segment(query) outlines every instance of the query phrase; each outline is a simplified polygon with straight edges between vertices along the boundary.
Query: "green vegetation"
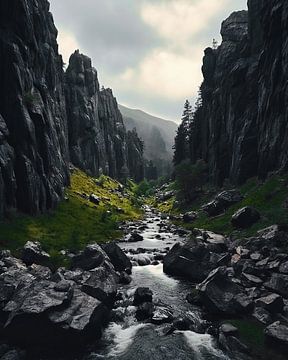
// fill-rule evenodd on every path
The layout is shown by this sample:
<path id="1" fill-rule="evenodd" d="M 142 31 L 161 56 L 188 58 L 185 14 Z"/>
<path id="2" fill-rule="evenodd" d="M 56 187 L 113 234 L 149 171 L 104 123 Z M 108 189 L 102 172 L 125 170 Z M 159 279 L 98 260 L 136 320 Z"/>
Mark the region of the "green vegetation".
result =
<path id="1" fill-rule="evenodd" d="M 121 236 L 122 235 L 118 228 L 118 222 L 129 219 L 137 219 L 142 215 L 139 207 L 135 206 L 135 199 L 131 189 L 125 189 L 125 194 L 122 195 L 123 188 L 121 184 L 114 180 L 106 176 L 102 176 L 98 179 L 93 178 L 76 169 L 71 176 L 71 185 L 66 191 L 66 200 L 60 203 L 55 211 L 47 214 L 34 217 L 23 215 L 15 215 L 7 221 L 0 223 L 0 247 L 10 249 L 15 251 L 25 244 L 27 240 L 36 240 L 40 241 L 44 249 L 49 252 L 55 263 L 63 263 L 63 259 L 59 253 L 61 249 L 78 250 L 88 243 L 95 242 L 101 243 Z M 96 205 L 87 199 L 92 193 L 101 198 L 100 204 Z M 130 181 L 131 186 L 136 186 Z"/>
<path id="2" fill-rule="evenodd" d="M 230 321 L 229 322 L 239 330 L 239 336 L 242 341 L 249 346 L 256 350 L 258 350 L 263 349 L 265 341 L 264 336 L 264 326 L 258 322 L 256 321 L 250 320 L 239 319 Z"/>
<path id="3" fill-rule="evenodd" d="M 288 211 L 284 204 L 285 199 L 288 199 L 288 175 L 284 176 L 274 175 L 264 182 L 262 182 L 255 178 L 250 179 L 242 186 L 238 188 L 244 196 L 243 200 L 228 209 L 225 213 L 215 217 L 209 218 L 204 212 L 200 212 L 198 219 L 191 224 L 183 225 L 188 228 L 201 228 L 228 235 L 235 233 L 235 229 L 231 226 L 231 217 L 237 210 L 245 206 L 253 206 L 261 213 L 261 220 L 248 229 L 237 231 L 237 235 L 246 236 L 254 236 L 258 230 L 274 224 L 288 224 Z M 201 195 L 186 208 L 185 211 L 193 210 L 196 211 L 200 209 L 202 205 L 211 200 L 215 194 L 222 190 L 211 189 L 207 191 L 203 191 Z M 183 212 L 183 208 L 179 209 L 175 208 L 173 198 L 164 203 L 158 204 L 158 208 L 162 211 L 177 213 Z"/>

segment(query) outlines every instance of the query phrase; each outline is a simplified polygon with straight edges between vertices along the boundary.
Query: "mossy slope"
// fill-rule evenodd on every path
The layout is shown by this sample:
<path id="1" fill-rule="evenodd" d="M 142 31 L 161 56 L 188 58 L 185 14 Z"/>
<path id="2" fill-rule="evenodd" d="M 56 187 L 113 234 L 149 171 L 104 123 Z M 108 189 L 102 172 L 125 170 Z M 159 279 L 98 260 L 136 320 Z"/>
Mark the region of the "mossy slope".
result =
<path id="1" fill-rule="evenodd" d="M 139 208 L 133 205 L 134 201 L 133 194 L 128 188 L 122 193 L 122 187 L 120 183 L 108 177 L 103 176 L 97 180 L 76 169 L 71 176 L 71 183 L 70 187 L 66 189 L 67 200 L 60 203 L 55 211 L 41 216 L 33 217 L 22 215 L 15 215 L 10 220 L 0 223 L 0 247 L 15 251 L 20 247 L 28 240 L 36 240 L 40 241 L 45 249 L 53 255 L 63 249 L 78 250 L 88 243 L 93 242 L 101 243 L 122 236 L 117 225 L 120 221 L 131 219 L 138 219 L 141 215 Z M 94 204 L 85 198 L 84 194 L 89 195 L 93 193 L 102 199 L 99 205 Z"/>

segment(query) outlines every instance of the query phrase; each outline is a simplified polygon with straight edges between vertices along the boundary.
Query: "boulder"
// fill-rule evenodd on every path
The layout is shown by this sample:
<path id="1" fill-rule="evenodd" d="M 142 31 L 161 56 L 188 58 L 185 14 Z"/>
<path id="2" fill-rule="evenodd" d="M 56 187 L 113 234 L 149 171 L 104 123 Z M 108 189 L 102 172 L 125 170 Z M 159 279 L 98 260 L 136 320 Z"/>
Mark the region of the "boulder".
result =
<path id="1" fill-rule="evenodd" d="M 143 236 L 137 233 L 138 232 L 133 232 L 135 233 L 132 233 L 128 239 L 128 242 L 140 242 L 144 240 Z"/>
<path id="2" fill-rule="evenodd" d="M 170 275 L 181 276 L 193 281 L 198 282 L 203 281 L 209 273 L 215 266 L 210 261 L 210 252 L 204 244 L 191 239 L 192 240 L 188 239 L 184 244 L 176 243 L 173 247 L 164 258 L 163 263 L 163 271 Z"/>
<path id="3" fill-rule="evenodd" d="M 152 323 L 158 325 L 165 323 L 169 323 L 173 321 L 173 313 L 169 309 L 162 307 L 157 307 L 154 311 L 151 320 Z"/>
<path id="4" fill-rule="evenodd" d="M 90 276 L 81 287 L 82 291 L 104 303 L 108 306 L 112 305 L 115 299 L 117 291 L 117 286 L 118 278 L 113 268 L 110 267 L 108 263 L 105 262 L 103 266 L 97 268 L 92 271 Z"/>
<path id="5" fill-rule="evenodd" d="M 119 283 L 122 284 L 126 285 L 130 284 L 132 280 L 131 276 L 130 276 L 125 272 L 121 272 L 119 276 Z"/>
<path id="6" fill-rule="evenodd" d="M 137 306 L 143 303 L 152 302 L 153 295 L 152 291 L 148 288 L 142 287 L 138 287 L 140 288 L 137 288 L 134 295 L 134 299 L 133 304 Z"/>
<path id="7" fill-rule="evenodd" d="M 73 269 L 77 269 L 78 268 L 84 270 L 91 270 L 100 266 L 104 263 L 105 259 L 108 259 L 108 256 L 100 246 L 96 244 L 91 244 L 86 247 L 83 251 L 76 255 L 72 258 L 71 268 Z"/>
<path id="8" fill-rule="evenodd" d="M 252 315 L 253 317 L 263 324 L 266 325 L 270 324 L 272 321 L 271 315 L 268 311 L 261 307 L 255 307 Z"/>
<path id="9" fill-rule="evenodd" d="M 43 250 L 41 244 L 37 242 L 28 241 L 24 246 L 23 250 L 22 248 L 22 252 L 21 259 L 28 265 L 37 264 L 41 265 L 45 265 L 49 264 L 50 259 L 50 255 Z"/>
<path id="10" fill-rule="evenodd" d="M 114 267 L 116 271 L 120 271 L 131 270 L 132 266 L 131 262 L 127 256 L 118 245 L 114 242 L 106 244 L 105 243 L 102 247 L 108 256 Z"/>
<path id="11" fill-rule="evenodd" d="M 280 313 L 283 311 L 284 305 L 283 299 L 280 295 L 276 294 L 269 294 L 269 295 L 262 297 L 256 300 L 256 306 L 262 307 L 271 313 Z"/>
<path id="12" fill-rule="evenodd" d="M 226 336 L 237 336 L 239 332 L 237 328 L 231 324 L 229 323 L 225 323 L 220 326 L 219 331 L 223 333 Z"/>
<path id="13" fill-rule="evenodd" d="M 247 206 L 238 210 L 237 212 L 233 214 L 231 221 L 233 226 L 237 228 L 247 228 L 254 224 L 255 223 L 260 219 L 260 215 L 258 211 L 252 207 Z"/>
<path id="14" fill-rule="evenodd" d="M 89 197 L 89 201 L 96 205 L 99 205 L 101 200 L 101 198 L 94 194 L 91 194 Z"/>
<path id="15" fill-rule="evenodd" d="M 220 193 L 216 196 L 214 200 L 204 205 L 202 208 L 209 216 L 215 216 L 220 214 L 226 210 L 229 207 L 235 204 L 243 199 L 243 197 L 239 191 L 235 190 L 231 190 L 229 191 L 224 191 Z"/>
<path id="16" fill-rule="evenodd" d="M 182 218 L 184 223 L 191 223 L 197 219 L 197 212 L 192 211 L 190 212 L 186 212 L 183 216 Z"/>
<path id="17" fill-rule="evenodd" d="M 139 305 L 136 311 L 136 317 L 138 321 L 142 321 L 150 319 L 153 317 L 154 307 L 154 305 L 150 302 L 144 302 Z"/>
<path id="18" fill-rule="evenodd" d="M 279 349 L 283 349 L 286 353 L 288 350 L 288 326 L 287 326 L 283 324 L 279 321 L 277 321 L 266 327 L 264 331 L 265 337 L 266 342 L 270 345 L 276 346 Z"/>
<path id="19" fill-rule="evenodd" d="M 250 310 L 252 306 L 252 302 L 247 296 L 244 292 L 244 289 L 237 284 L 232 281 L 229 277 L 229 273 L 226 267 L 220 267 L 211 272 L 207 278 L 200 284 L 198 286 L 201 296 L 201 300 L 206 309 L 211 313 L 217 315 L 235 315 L 241 313 L 246 313 Z"/>
<path id="20" fill-rule="evenodd" d="M 285 298 L 288 298 L 288 275 L 273 273 L 271 279 L 263 285 L 267 288 L 281 295 Z"/>

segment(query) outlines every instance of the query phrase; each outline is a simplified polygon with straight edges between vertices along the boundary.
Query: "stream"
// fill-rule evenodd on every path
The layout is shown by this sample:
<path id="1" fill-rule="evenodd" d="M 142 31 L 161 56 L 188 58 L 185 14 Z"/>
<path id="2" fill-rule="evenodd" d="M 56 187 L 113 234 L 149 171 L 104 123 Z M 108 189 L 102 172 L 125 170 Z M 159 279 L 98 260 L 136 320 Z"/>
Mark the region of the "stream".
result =
<path id="1" fill-rule="evenodd" d="M 93 350 L 85 360 L 111 359 L 128 360 L 165 360 L 169 359 L 178 360 L 201 360 L 232 359 L 223 353 L 217 346 L 213 337 L 205 332 L 205 322 L 201 317 L 200 309 L 193 306 L 186 301 L 186 296 L 191 290 L 192 284 L 188 281 L 167 276 L 163 271 L 162 261 L 154 260 L 162 258 L 177 241 L 183 241 L 183 237 L 177 236 L 177 229 L 166 219 L 161 219 L 159 214 L 147 207 L 145 211 L 147 216 L 141 222 L 128 224 L 127 234 L 135 231 L 144 237 L 142 242 L 122 242 L 118 244 L 130 258 L 133 264 L 132 275 L 132 282 L 128 285 L 123 285 L 120 289 L 123 298 L 117 301 L 112 316 L 112 320 L 104 332 L 102 338 L 96 345 Z M 139 287 L 148 287 L 153 293 L 153 302 L 158 308 L 173 313 L 173 319 L 187 319 L 195 325 L 195 332 L 190 330 L 182 331 L 178 330 L 169 333 L 172 324 L 155 324 L 138 321 L 135 317 L 136 308 L 133 304 L 134 291 Z M 138 266 L 140 262 L 143 266 Z"/>

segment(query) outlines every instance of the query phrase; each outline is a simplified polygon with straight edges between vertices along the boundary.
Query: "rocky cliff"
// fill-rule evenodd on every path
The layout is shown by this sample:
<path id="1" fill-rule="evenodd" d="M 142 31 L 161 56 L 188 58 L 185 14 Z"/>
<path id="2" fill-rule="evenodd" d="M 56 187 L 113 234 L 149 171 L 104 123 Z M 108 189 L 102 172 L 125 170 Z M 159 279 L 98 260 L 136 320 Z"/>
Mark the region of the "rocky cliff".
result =
<path id="1" fill-rule="evenodd" d="M 64 186 L 68 184 L 68 165 L 67 126 L 63 80 L 62 59 L 58 52 L 58 46 L 56 41 L 57 33 L 52 17 L 49 11 L 49 4 L 45 0 L 30 2 L 18 0 L 12 0 L 8 3 L 1 0 L 0 7 L 0 142 L 0 215 L 9 208 L 17 208 L 23 211 L 35 213 L 54 206 L 62 195 Z"/>
<path id="2" fill-rule="evenodd" d="M 66 75 L 63 70 L 63 62 L 58 50 L 57 33 L 47 0 L 12 0 L 8 3 L 1 1 L 0 8 L 0 216 L 13 208 L 34 214 L 54 207 L 62 197 L 65 186 L 69 184 L 69 162 L 94 175 L 102 173 L 119 178 L 129 175 L 134 178 L 134 168 L 128 168 L 128 151 L 127 136 L 122 117 L 118 109 L 117 103 L 110 90 L 100 91 L 96 70 L 92 67 L 90 59 L 76 52 L 71 58 Z M 144 166 L 141 156 L 136 167 Z"/>
<path id="3" fill-rule="evenodd" d="M 240 183 L 253 176 L 265 177 L 269 172 L 277 170 L 287 170 L 288 164 L 288 134 L 287 111 L 288 94 L 287 90 L 288 54 L 288 3 L 284 0 L 267 1 L 263 0 L 249 0 L 248 5 L 249 11 L 234 12 L 221 26 L 222 44 L 216 49 L 206 48 L 202 68 L 204 81 L 201 87 L 202 99 L 202 105 L 196 113 L 191 140 L 191 157 L 193 162 L 200 158 L 206 160 L 209 166 L 210 179 L 215 183 L 221 184 L 226 178 L 235 183 Z"/>

